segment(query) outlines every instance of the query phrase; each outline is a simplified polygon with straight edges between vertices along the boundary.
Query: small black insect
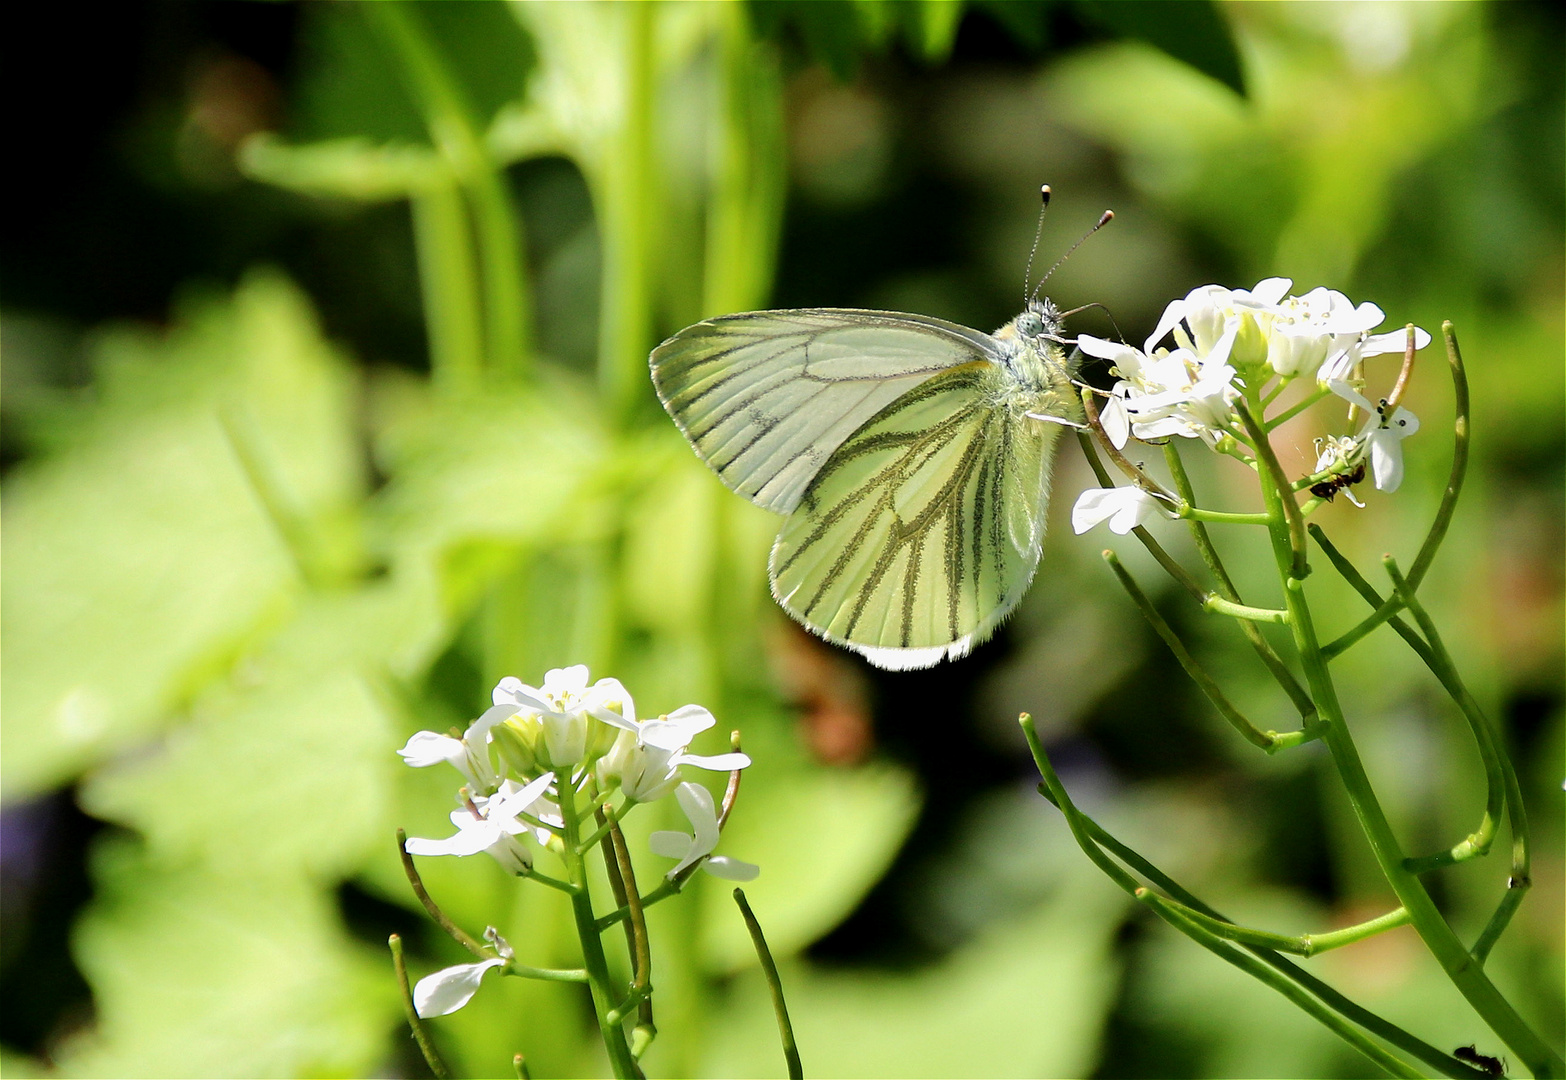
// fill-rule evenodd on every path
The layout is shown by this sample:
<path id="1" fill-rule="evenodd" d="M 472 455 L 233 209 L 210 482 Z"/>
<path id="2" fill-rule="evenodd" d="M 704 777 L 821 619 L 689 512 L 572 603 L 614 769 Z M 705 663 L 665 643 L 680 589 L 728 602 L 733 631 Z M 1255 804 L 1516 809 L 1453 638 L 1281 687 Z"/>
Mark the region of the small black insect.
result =
<path id="1" fill-rule="evenodd" d="M 1453 1055 L 1457 1058 L 1476 1067 L 1491 1077 L 1504 1077 L 1506 1066 L 1505 1059 L 1482 1054 L 1477 1051 L 1475 1044 L 1470 1044 L 1453 1050 Z"/>
<path id="2" fill-rule="evenodd" d="M 1350 486 L 1362 482 L 1366 474 L 1366 468 L 1363 460 L 1351 472 L 1334 476 L 1311 486 L 1309 490 L 1315 496 L 1331 502 L 1338 491 L 1346 489 Z"/>

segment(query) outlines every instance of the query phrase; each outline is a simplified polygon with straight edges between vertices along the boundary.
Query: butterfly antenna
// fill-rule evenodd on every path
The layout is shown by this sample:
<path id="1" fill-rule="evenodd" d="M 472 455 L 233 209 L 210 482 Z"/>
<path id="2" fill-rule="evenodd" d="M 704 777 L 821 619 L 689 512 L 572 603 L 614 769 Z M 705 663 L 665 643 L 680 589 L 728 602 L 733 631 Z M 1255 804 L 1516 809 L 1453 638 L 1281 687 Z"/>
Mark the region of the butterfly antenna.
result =
<path id="1" fill-rule="evenodd" d="M 1106 210 L 1095 225 L 1086 233 L 1064 254 L 1057 261 L 1039 281 L 1030 294 L 1030 302 L 1036 300 L 1039 291 L 1055 270 L 1091 236 L 1111 221 L 1115 216 L 1113 210 Z"/>
<path id="2" fill-rule="evenodd" d="M 1042 204 L 1035 235 L 1028 259 L 1023 286 L 1026 296 L 1028 289 L 1028 282 L 1032 280 L 1031 275 L 1031 270 L 1038 246 L 1041 238 L 1044 219 L 1052 194 L 1052 188 L 1046 184 L 1040 188 Z"/>
<path id="3" fill-rule="evenodd" d="M 1113 326 L 1117 337 L 1123 344 L 1126 340 L 1118 324 L 1109 308 L 1101 302 L 1091 302 L 1073 309 L 1059 313 L 1059 318 L 1063 320 L 1088 309 L 1096 308 L 1102 310 Z"/>

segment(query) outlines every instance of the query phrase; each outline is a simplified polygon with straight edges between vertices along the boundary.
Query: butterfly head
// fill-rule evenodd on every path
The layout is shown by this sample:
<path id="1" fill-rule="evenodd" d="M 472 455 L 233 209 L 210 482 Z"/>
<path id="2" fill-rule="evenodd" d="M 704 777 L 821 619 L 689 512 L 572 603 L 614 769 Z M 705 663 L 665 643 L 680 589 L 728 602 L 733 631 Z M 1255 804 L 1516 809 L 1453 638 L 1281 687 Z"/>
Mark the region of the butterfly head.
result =
<path id="1" fill-rule="evenodd" d="M 1058 342 L 1061 328 L 1061 318 L 1059 310 L 1048 297 L 1030 300 L 1024 312 L 1018 316 L 1014 323 L 1017 335 L 1042 350 L 1044 341 Z"/>

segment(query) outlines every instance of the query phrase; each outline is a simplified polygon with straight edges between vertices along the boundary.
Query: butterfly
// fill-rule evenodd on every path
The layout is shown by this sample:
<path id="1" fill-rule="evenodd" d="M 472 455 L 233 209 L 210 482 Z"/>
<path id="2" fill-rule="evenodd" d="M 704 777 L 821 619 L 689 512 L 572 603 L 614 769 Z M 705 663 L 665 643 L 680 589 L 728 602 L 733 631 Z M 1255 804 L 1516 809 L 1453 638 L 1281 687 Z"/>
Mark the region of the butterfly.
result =
<path id="1" fill-rule="evenodd" d="M 994 632 L 1025 594 L 1040 560 L 1054 448 L 1062 425 L 1074 425 L 1081 408 L 1072 385 L 1075 363 L 1062 350 L 1060 311 L 1047 299 L 1034 299 L 1018 317 L 993 334 L 917 314 L 825 308 L 749 312 L 708 319 L 679 331 L 650 353 L 651 376 L 664 407 L 700 457 L 732 491 L 785 517 L 768 561 L 772 594 L 784 610 L 810 630 L 888 670 L 920 669 L 965 655 Z"/>

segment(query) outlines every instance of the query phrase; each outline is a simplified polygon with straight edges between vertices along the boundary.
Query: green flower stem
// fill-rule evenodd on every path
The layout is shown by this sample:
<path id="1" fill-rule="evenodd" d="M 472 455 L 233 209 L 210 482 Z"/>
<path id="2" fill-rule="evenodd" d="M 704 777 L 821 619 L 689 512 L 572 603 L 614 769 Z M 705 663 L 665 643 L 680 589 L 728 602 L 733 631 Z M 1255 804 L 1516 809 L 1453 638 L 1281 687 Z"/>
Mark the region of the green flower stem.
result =
<path id="1" fill-rule="evenodd" d="M 525 1056 L 521 1052 L 514 1054 L 513 1061 L 513 1069 L 516 1077 L 520 1080 L 531 1080 L 531 1074 L 526 1062 Z"/>
<path id="2" fill-rule="evenodd" d="M 1289 745 L 1296 745 L 1312 736 L 1302 733 L 1286 742 L 1280 742 L 1281 736 L 1277 732 L 1261 730 L 1241 714 L 1227 698 L 1217 684 L 1198 663 L 1112 551 L 1105 550 L 1103 557 L 1150 624 L 1174 654 L 1181 666 L 1196 683 L 1227 722 L 1248 741 L 1270 753 Z"/>
<path id="3" fill-rule="evenodd" d="M 575 894 L 577 890 L 576 886 L 537 870 L 536 868 L 530 868 L 521 875 L 527 879 L 536 881 L 546 886 L 568 894 Z"/>
<path id="4" fill-rule="evenodd" d="M 477 939 L 456 925 L 439 907 L 428 894 L 411 856 L 405 849 L 406 831 L 400 828 L 396 832 L 399 857 L 406 876 L 414 893 L 432 919 L 455 940 L 474 955 L 482 959 L 494 958 L 494 952 Z"/>
<path id="5" fill-rule="evenodd" d="M 468 192 L 484 271 L 484 306 L 490 364 L 495 372 L 513 376 L 522 372 L 530 347 L 529 287 L 522 266 L 523 240 L 511 195 L 466 102 L 462 90 L 410 7 L 400 4 L 370 4 L 364 8 L 399 59 L 433 141 Z"/>
<path id="6" fill-rule="evenodd" d="M 1039 791 L 1064 814 L 1069 828 L 1084 853 L 1127 893 L 1149 905 L 1172 926 L 1221 958 L 1268 984 L 1395 1076 L 1420 1076 L 1339 1015 L 1352 1017 L 1353 1021 L 1426 1060 L 1435 1060 L 1450 1076 L 1470 1078 L 1484 1075 L 1353 1003 L 1274 952 L 1251 944 L 1238 949 L 1201 925 L 1185 917 L 1166 903 L 1161 907 L 1146 899 L 1156 895 L 1144 888 L 1099 847 L 1094 835 L 1107 839 L 1125 859 L 1191 902 L 1186 907 L 1219 919 L 1218 915 L 1116 840 L 1074 806 L 1049 761 L 1030 716 L 1024 712 L 1019 721 L 1043 780 Z"/>
<path id="7" fill-rule="evenodd" d="M 1267 514 L 1213 511 L 1201 509 L 1191 505 L 1188 501 L 1183 501 L 1175 508 L 1179 518 L 1187 520 L 1212 523 L 1233 524 L 1268 525 L 1270 520 Z"/>
<path id="8" fill-rule="evenodd" d="M 411 205 L 418 266 L 431 368 L 436 386 L 449 393 L 470 393 L 479 385 L 483 368 L 483 349 L 477 277 L 464 207 L 454 182 L 413 195 Z"/>
<path id="9" fill-rule="evenodd" d="M 1232 602 L 1215 593 L 1209 593 L 1202 602 L 1203 609 L 1211 612 L 1230 616 L 1236 619 L 1275 624 L 1282 624 L 1288 621 L 1287 611 L 1280 609 L 1260 608 Z"/>
<path id="10" fill-rule="evenodd" d="M 1469 450 L 1469 393 L 1465 370 L 1453 324 L 1447 320 L 1442 327 L 1454 391 L 1454 443 L 1452 464 L 1447 485 L 1430 530 L 1410 568 L 1407 578 L 1411 589 L 1417 590 L 1447 532 L 1455 506 L 1464 482 Z"/>
<path id="11" fill-rule="evenodd" d="M 1322 647 L 1322 653 L 1329 660 L 1340 655 L 1376 628 L 1394 617 L 1403 607 L 1402 600 L 1394 594 L 1377 606 L 1372 613 L 1351 629 Z M 1318 526 L 1311 525 L 1312 534 L 1321 532 Z"/>
<path id="12" fill-rule="evenodd" d="M 621 426 L 630 419 L 647 384 L 647 356 L 653 342 L 653 287 L 655 176 L 653 149 L 653 104 L 655 73 L 652 26 L 656 4 L 626 4 L 619 10 L 626 21 L 625 54 L 621 60 L 625 97 L 620 103 L 618 132 L 600 161 L 597 201 L 603 258 L 599 355 L 599 387 L 610 414 Z"/>
<path id="13" fill-rule="evenodd" d="M 1330 394 L 1330 390 L 1319 387 L 1299 402 L 1282 412 L 1277 414 L 1266 421 L 1265 428 L 1269 433 L 1284 424 L 1309 408 Z M 1270 398 L 1265 404 L 1271 404 Z"/>
<path id="14" fill-rule="evenodd" d="M 742 890 L 737 887 L 733 890 L 733 896 L 745 922 L 763 970 L 770 991 L 790 1080 L 802 1080 L 803 1074 L 801 1061 L 795 1041 L 778 970 L 766 941 L 761 927 Z"/>
<path id="15" fill-rule="evenodd" d="M 1494 822 L 1504 808 L 1513 837 L 1512 889 L 1526 888 L 1530 880 L 1529 832 L 1520 785 L 1509 756 L 1505 751 L 1501 736 L 1463 683 L 1433 621 L 1414 593 L 1412 584 L 1401 575 L 1394 560 L 1388 555 L 1384 564 L 1397 592 L 1422 630 L 1435 664 L 1432 669 L 1443 686 L 1459 705 L 1473 732 L 1486 772 L 1488 793 L 1485 817 L 1490 826 L 1488 833 L 1481 838 L 1471 837 L 1476 854 L 1485 854 L 1494 832 Z"/>
<path id="16" fill-rule="evenodd" d="M 1236 409 L 1255 445 L 1264 495 L 1271 493 L 1268 510 L 1274 516 L 1273 535 L 1278 537 L 1277 520 L 1285 522 L 1287 531 L 1283 539 L 1290 553 L 1289 578 L 1301 581 L 1309 572 L 1307 558 L 1305 524 L 1298 504 L 1293 497 L 1289 483 L 1262 427 L 1248 402 L 1242 399 L 1235 403 Z M 1312 694 L 1319 709 L 1320 698 Z"/>
<path id="17" fill-rule="evenodd" d="M 1143 470 L 1129 460 L 1112 442 L 1102 426 L 1094 392 L 1084 387 L 1081 393 L 1081 399 L 1088 424 L 1103 451 L 1118 468 L 1140 488 L 1171 506 L 1181 506 L 1181 501 L 1167 491 Z M 1104 486 L 1113 486 L 1106 481 Z"/>
<path id="18" fill-rule="evenodd" d="M 572 908 L 582 949 L 588 984 L 600 1030 L 612 1069 L 619 1080 L 640 1079 L 642 1074 L 629 1050 L 622 1027 L 609 1019 L 615 1004 L 612 998 L 609 972 L 592 903 L 585 864 L 579 845 L 580 820 L 576 803 L 576 792 L 567 780 L 556 785 L 560 810 L 564 825 L 564 849 L 562 853 L 569 880 L 576 890 L 572 895 Z"/>
<path id="19" fill-rule="evenodd" d="M 1401 849 L 1373 789 L 1346 723 L 1336 690 L 1316 636 L 1313 618 L 1304 594 L 1304 568 L 1296 533 L 1297 507 L 1289 514 L 1293 499 L 1271 446 L 1262 438 L 1256 448 L 1265 466 L 1261 471 L 1264 502 L 1288 524 L 1271 528 L 1272 545 L 1290 616 L 1290 627 L 1322 725 L 1321 737 L 1328 748 L 1360 824 L 1383 873 L 1420 936 L 1448 976 L 1470 1004 L 1537 1077 L 1566 1077 L 1566 1063 L 1532 1030 L 1489 979 L 1442 917 L 1417 875 L 1404 867 Z M 1248 425 L 1256 423 L 1248 408 L 1241 408 Z"/>
<path id="20" fill-rule="evenodd" d="M 611 828 L 636 804 L 635 800 L 627 798 L 618 808 L 611 808 L 606 812 L 601 809 L 597 811 L 599 826 L 591 836 L 580 843 L 579 852 L 585 852 L 591 849 L 609 835 Z"/>
<path id="21" fill-rule="evenodd" d="M 1207 590 L 1141 526 L 1137 526 L 1131 531 L 1161 566 L 1200 603 L 1207 594 Z M 1076 435 L 1084 454 L 1101 487 L 1113 487 L 1114 483 L 1098 456 L 1091 438 L 1087 431 L 1077 430 Z"/>
<path id="22" fill-rule="evenodd" d="M 447 1080 L 452 1074 L 440 1057 L 415 1007 L 405 964 L 400 935 L 393 933 L 387 940 L 393 959 L 395 973 L 406 1018 L 413 1036 L 432 1074 L 439 1080 Z"/>
<path id="23" fill-rule="evenodd" d="M 633 1056 L 639 1058 L 656 1033 L 652 1009 L 651 962 L 650 940 L 640 899 L 640 895 L 628 846 L 618 825 L 610 822 L 610 836 L 616 870 L 616 878 L 623 882 L 624 902 L 629 911 L 630 944 L 634 965 L 632 992 L 640 995 L 637 1031 L 641 1048 L 633 1048 Z"/>
<path id="24" fill-rule="evenodd" d="M 1241 619 L 1237 624 L 1258 656 L 1294 704 L 1305 725 L 1309 726 L 1315 714 L 1315 706 L 1307 692 L 1256 626 Z M 1218 555 L 1204 524 L 1192 520 L 1188 525 L 1198 551 L 1219 586 L 1220 595 L 1229 602 L 1240 603 L 1242 598 Z M 1164 447 L 1165 461 L 1181 499 L 1189 503 L 1194 501 L 1194 490 L 1177 448 L 1171 439 Z M 1199 603 L 1205 595 L 1205 590 L 1197 596 Z"/>
<path id="25" fill-rule="evenodd" d="M 1475 1080 L 1484 1074 L 1364 1008 L 1275 951 L 1247 945 L 1247 949 L 1268 965 L 1309 991 L 1340 1014 L 1449 1076 Z M 1105 830 L 1094 819 L 1078 810 L 1076 814 L 1087 836 L 1096 844 L 1101 844 L 1121 860 L 1189 908 L 1223 922 L 1230 921 L 1191 893 L 1149 861 Z M 1047 786 L 1041 783 L 1038 788 L 1041 795 L 1059 808 L 1059 802 Z"/>
<path id="26" fill-rule="evenodd" d="M 590 974 L 584 969 L 560 969 L 540 968 L 509 961 L 502 971 L 503 974 L 542 981 L 574 983 L 588 983 Z"/>
<path id="27" fill-rule="evenodd" d="M 1443 645 L 1439 652 L 1402 619 L 1394 617 L 1388 621 L 1428 667 L 1462 711 L 1482 752 L 1487 776 L 1486 807 L 1478 829 L 1447 852 L 1410 860 L 1406 864 L 1415 874 L 1483 854 L 1488 848 L 1504 803 L 1513 833 L 1513 865 L 1507 893 L 1496 913 L 1501 930 L 1521 899 L 1521 892 L 1530 886 L 1527 821 L 1518 787 L 1515 799 L 1508 799 L 1506 776 L 1511 770 L 1510 760 L 1496 740 L 1491 724 L 1462 681 Z M 1310 532 L 1336 569 L 1379 613 L 1393 601 L 1385 601 L 1315 525 Z M 1406 595 L 1412 595 L 1411 587 L 1394 591 L 1392 598 L 1402 607 Z M 1426 615 L 1425 625 L 1430 633 L 1436 630 Z"/>
<path id="28" fill-rule="evenodd" d="M 1406 910 L 1400 907 L 1375 919 L 1333 931 L 1292 936 L 1241 926 L 1225 920 L 1215 919 L 1176 901 L 1153 895 L 1151 901 L 1139 894 L 1138 899 L 1145 902 L 1167 905 L 1223 939 L 1307 957 L 1360 941 L 1388 930 L 1409 924 L 1409 916 Z"/>

